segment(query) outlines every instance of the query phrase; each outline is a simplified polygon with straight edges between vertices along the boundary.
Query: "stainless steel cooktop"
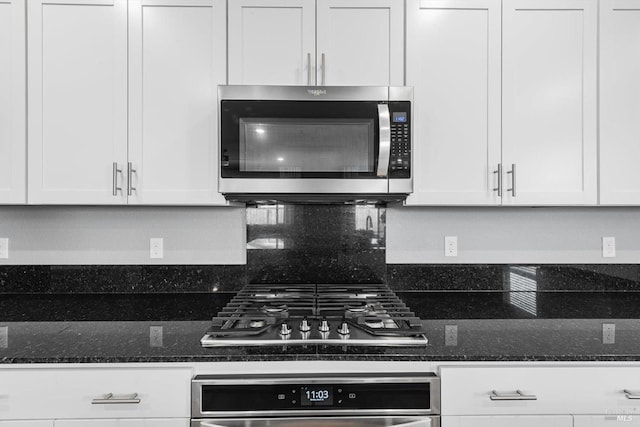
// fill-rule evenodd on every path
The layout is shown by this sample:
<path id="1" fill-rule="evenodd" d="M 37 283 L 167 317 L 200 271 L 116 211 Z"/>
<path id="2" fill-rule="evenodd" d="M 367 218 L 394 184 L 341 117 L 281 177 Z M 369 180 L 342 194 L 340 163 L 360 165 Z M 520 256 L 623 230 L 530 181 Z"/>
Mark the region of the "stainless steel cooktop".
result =
<path id="1" fill-rule="evenodd" d="M 425 346 L 428 341 L 419 318 L 384 284 L 347 285 L 325 284 L 278 285 L 251 284 L 241 290 L 213 320 L 212 325 L 201 340 L 202 347 L 237 346 L 293 345 L 389 346 Z"/>

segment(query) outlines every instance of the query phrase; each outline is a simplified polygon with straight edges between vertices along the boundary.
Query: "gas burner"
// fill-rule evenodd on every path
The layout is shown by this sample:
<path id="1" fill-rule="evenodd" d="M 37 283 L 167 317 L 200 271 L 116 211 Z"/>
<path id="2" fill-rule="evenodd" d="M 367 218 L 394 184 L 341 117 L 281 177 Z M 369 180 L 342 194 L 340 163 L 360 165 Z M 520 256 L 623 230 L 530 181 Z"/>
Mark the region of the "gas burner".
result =
<path id="1" fill-rule="evenodd" d="M 383 320 L 379 319 L 371 319 L 369 320 L 365 320 L 364 323 L 367 326 L 373 329 L 381 329 L 385 327 Z"/>
<path id="2" fill-rule="evenodd" d="M 345 307 L 345 311 L 349 313 L 357 314 L 362 313 L 366 313 L 368 308 L 366 307 L 368 307 L 366 303 L 362 303 L 364 304 L 358 306 L 354 305 L 346 305 Z"/>
<path id="3" fill-rule="evenodd" d="M 251 320 L 249 323 L 249 327 L 252 328 L 262 328 L 266 326 L 266 321 L 263 319 L 257 319 L 255 320 Z"/>
<path id="4" fill-rule="evenodd" d="M 288 309 L 287 305 L 282 305 L 278 306 L 263 306 L 262 311 L 268 314 L 274 314 L 287 313 Z"/>

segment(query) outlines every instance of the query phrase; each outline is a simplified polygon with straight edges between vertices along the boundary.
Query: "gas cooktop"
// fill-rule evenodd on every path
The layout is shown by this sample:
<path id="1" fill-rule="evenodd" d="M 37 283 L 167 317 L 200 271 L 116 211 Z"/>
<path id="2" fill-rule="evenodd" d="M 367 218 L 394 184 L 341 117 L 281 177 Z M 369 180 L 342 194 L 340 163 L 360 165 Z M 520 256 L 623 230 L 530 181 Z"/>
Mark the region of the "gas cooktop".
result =
<path id="1" fill-rule="evenodd" d="M 251 284 L 242 289 L 213 320 L 212 325 L 201 340 L 202 347 L 288 345 L 395 346 L 425 346 L 428 342 L 420 320 L 385 284 L 347 285 L 322 284 L 280 285 Z"/>

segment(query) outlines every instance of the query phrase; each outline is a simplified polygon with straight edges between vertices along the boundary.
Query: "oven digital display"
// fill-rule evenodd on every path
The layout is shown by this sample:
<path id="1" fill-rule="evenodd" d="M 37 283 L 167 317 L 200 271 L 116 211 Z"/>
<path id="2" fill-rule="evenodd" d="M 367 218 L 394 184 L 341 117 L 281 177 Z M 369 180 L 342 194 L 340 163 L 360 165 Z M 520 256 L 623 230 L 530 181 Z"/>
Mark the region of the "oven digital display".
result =
<path id="1" fill-rule="evenodd" d="M 316 386 L 312 387 L 306 386 L 301 388 L 301 393 L 300 400 L 301 406 L 328 406 L 333 405 L 334 395 L 334 391 L 333 387 L 323 386 Z"/>
<path id="2" fill-rule="evenodd" d="M 405 112 L 393 112 L 392 119 L 393 122 L 396 123 L 406 123 L 407 121 L 407 113 Z"/>

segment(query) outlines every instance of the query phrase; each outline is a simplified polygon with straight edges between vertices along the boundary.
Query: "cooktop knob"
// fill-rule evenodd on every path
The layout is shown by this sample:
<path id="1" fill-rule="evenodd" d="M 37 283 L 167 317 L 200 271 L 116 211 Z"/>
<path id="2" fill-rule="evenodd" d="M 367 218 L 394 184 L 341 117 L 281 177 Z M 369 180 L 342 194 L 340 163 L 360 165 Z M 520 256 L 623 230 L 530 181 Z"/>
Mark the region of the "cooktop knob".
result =
<path id="1" fill-rule="evenodd" d="M 338 333 L 341 335 L 348 335 L 350 332 L 348 325 L 346 321 L 343 321 L 339 329 L 338 328 Z"/>
<path id="2" fill-rule="evenodd" d="M 324 332 L 328 332 L 330 329 L 328 322 L 326 319 L 323 319 L 319 327 L 319 331 Z"/>
<path id="3" fill-rule="evenodd" d="M 304 317 L 299 327 L 299 330 L 302 332 L 309 332 L 311 328 L 306 317 Z"/>
<path id="4" fill-rule="evenodd" d="M 282 336 L 286 336 L 290 335 L 292 330 L 291 329 L 286 322 L 283 322 L 281 325 L 280 332 L 278 333 Z"/>

